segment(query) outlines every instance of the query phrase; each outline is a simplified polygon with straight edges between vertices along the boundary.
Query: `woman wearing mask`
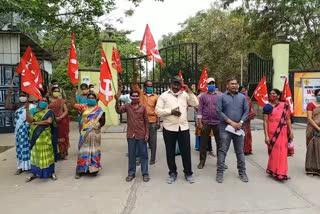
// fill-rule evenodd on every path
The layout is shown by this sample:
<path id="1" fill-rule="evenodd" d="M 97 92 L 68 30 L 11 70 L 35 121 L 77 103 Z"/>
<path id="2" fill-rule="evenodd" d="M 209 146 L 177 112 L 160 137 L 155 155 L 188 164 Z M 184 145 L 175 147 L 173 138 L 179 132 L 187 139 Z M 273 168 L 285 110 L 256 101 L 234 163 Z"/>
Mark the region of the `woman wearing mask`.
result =
<path id="1" fill-rule="evenodd" d="M 80 84 L 81 94 L 76 96 L 75 100 L 73 99 L 71 99 L 71 107 L 72 105 L 73 107 L 75 103 L 80 104 L 87 104 L 87 97 L 89 92 L 88 85 L 85 83 Z M 78 126 L 80 130 L 81 124 L 81 112 L 78 112 Z M 72 90 L 72 94 L 75 95 L 77 91 L 77 88 L 74 87 Z M 74 103 L 72 103 L 73 102 L 74 100 Z"/>
<path id="2" fill-rule="evenodd" d="M 53 87 L 52 90 L 52 95 L 50 98 L 51 104 L 47 107 L 50 109 L 54 112 L 58 126 L 58 141 L 59 151 L 61 159 L 65 159 L 68 154 L 68 148 L 70 147 L 69 140 L 69 127 L 68 108 L 66 102 L 62 97 L 60 90 L 61 89 L 57 87 Z"/>
<path id="3" fill-rule="evenodd" d="M 87 104 L 74 104 L 74 108 L 81 112 L 81 119 L 80 138 L 78 146 L 78 157 L 76 170 L 76 174 L 75 178 L 78 179 L 81 177 L 81 174 L 89 173 L 95 175 L 101 170 L 100 160 L 101 156 L 100 144 L 101 146 L 101 128 L 105 123 L 105 114 L 102 109 L 102 108 L 97 105 L 97 98 L 95 94 L 89 93 L 87 96 Z M 70 103 L 74 103 L 74 95 Z"/>
<path id="4" fill-rule="evenodd" d="M 30 135 L 31 161 L 31 171 L 32 175 L 27 178 L 26 182 L 29 182 L 38 177 L 41 178 L 47 178 L 51 177 L 53 181 L 57 179 L 57 176 L 55 174 L 55 164 L 54 164 L 57 159 L 57 141 L 56 143 L 57 133 L 55 117 L 53 111 L 47 108 L 48 105 L 46 97 L 38 103 L 37 108 L 29 109 L 29 104 L 26 105 L 27 121 L 31 124 L 30 131 Z"/>
<path id="5" fill-rule="evenodd" d="M 264 126 L 265 142 L 268 147 L 268 152 L 269 156 L 268 165 L 266 172 L 275 178 L 279 180 L 284 180 L 288 179 L 287 171 L 288 171 L 287 157 L 288 151 L 288 141 L 293 139 L 293 135 L 290 117 L 289 106 L 283 102 L 279 101 L 281 93 L 278 89 L 271 89 L 269 96 L 269 103 L 263 108 L 264 120 Z"/>
<path id="6" fill-rule="evenodd" d="M 310 102 L 307 106 L 307 110 L 308 122 L 306 132 L 306 141 L 307 149 L 305 167 L 306 173 L 311 176 L 316 175 L 320 176 L 320 121 L 320 89 L 316 89 L 314 93 L 316 99 L 314 102 Z"/>
<path id="7" fill-rule="evenodd" d="M 247 96 L 246 89 L 244 86 L 240 86 L 239 88 L 239 92 L 246 96 L 249 106 L 249 117 L 248 119 L 243 125 L 245 133 L 244 142 L 244 154 L 247 155 L 251 155 L 252 153 L 252 142 L 251 125 L 251 120 L 254 119 L 255 115 L 252 105 L 251 97 Z"/>
<path id="8" fill-rule="evenodd" d="M 10 110 L 16 110 L 15 113 L 14 123 L 15 125 L 15 134 L 16 148 L 17 166 L 17 170 L 15 174 L 18 175 L 22 173 L 23 171 L 27 171 L 31 169 L 30 160 L 30 152 L 29 133 L 30 125 L 26 121 L 26 105 L 28 97 L 26 93 L 21 91 L 19 94 L 19 102 L 20 102 L 19 106 L 10 103 L 13 89 L 11 87 L 8 92 L 8 96 L 6 98 L 5 105 L 5 109 Z"/>

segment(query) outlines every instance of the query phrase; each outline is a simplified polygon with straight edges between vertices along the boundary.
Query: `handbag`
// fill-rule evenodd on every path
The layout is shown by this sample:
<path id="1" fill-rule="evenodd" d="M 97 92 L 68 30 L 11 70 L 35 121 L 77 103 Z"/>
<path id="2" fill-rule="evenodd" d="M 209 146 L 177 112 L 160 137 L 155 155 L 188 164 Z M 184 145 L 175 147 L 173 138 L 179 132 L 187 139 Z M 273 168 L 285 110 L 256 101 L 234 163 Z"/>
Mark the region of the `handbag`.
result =
<path id="1" fill-rule="evenodd" d="M 288 143 L 288 156 L 293 156 L 294 154 L 294 143 L 291 139 Z"/>

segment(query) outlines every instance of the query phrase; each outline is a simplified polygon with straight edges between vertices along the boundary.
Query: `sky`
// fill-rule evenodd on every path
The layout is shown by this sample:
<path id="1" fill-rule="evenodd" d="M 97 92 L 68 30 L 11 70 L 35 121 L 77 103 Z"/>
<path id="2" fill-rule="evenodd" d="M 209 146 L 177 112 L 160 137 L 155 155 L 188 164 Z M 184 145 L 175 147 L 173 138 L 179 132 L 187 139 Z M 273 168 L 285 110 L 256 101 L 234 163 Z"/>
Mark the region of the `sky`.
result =
<path id="1" fill-rule="evenodd" d="M 183 22 L 188 18 L 195 15 L 199 11 L 208 9 L 212 6 L 210 5 L 216 1 L 214 0 L 164 0 L 164 2 L 160 2 L 152 0 L 144 0 L 139 6 L 135 8 L 132 3 L 128 2 L 128 0 L 116 0 L 116 5 L 117 9 L 111 12 L 107 17 L 112 22 L 113 26 L 119 30 L 134 30 L 134 32 L 129 35 L 129 38 L 134 41 L 142 39 L 146 24 L 148 24 L 156 42 L 158 42 L 162 37 L 162 35 L 166 35 L 171 32 L 172 34 L 177 32 L 182 28 L 178 25 Z M 124 11 L 129 9 L 133 8 L 135 11 L 133 16 L 129 17 L 124 17 Z M 123 23 L 121 24 L 115 21 L 118 17 L 123 17 Z"/>

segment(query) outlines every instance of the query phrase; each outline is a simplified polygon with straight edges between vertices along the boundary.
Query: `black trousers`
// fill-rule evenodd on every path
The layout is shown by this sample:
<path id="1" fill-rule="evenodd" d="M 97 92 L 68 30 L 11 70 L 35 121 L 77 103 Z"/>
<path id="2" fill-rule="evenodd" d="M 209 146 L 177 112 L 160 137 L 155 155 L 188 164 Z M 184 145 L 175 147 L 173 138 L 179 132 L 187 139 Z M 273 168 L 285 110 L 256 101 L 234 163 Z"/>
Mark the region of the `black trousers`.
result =
<path id="1" fill-rule="evenodd" d="M 191 161 L 190 140 L 190 135 L 189 130 L 181 131 L 180 128 L 178 132 L 173 131 L 169 131 L 164 128 L 163 129 L 163 136 L 165 144 L 166 149 L 166 153 L 167 163 L 169 170 L 169 174 L 177 174 L 177 168 L 175 160 L 176 143 L 178 140 L 178 143 L 182 159 L 182 161 L 184 169 L 184 174 L 188 176 L 193 174 L 191 165 Z"/>
<path id="2" fill-rule="evenodd" d="M 201 163 L 205 164 L 207 155 L 208 140 L 210 139 L 211 142 L 211 137 L 209 136 L 212 129 L 213 131 L 216 143 L 216 154 L 218 155 L 219 148 L 221 147 L 220 132 L 219 125 L 216 125 L 204 124 L 203 127 L 201 134 L 200 141 L 200 163 Z M 211 152 L 212 150 L 212 144 L 211 146 Z"/>

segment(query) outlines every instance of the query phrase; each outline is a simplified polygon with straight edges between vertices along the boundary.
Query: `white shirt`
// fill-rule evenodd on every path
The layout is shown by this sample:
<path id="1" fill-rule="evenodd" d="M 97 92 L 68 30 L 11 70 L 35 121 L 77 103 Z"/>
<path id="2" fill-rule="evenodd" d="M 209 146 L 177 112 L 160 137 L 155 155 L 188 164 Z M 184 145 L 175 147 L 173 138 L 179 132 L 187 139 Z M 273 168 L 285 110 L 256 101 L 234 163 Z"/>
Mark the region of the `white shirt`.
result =
<path id="1" fill-rule="evenodd" d="M 199 103 L 197 97 L 191 92 L 192 93 L 187 93 L 184 91 L 180 91 L 177 96 L 169 89 L 169 90 L 163 93 L 158 99 L 155 111 L 157 115 L 163 118 L 163 126 L 166 130 L 170 131 L 174 131 L 178 132 L 179 130 L 179 126 L 181 131 L 189 130 L 189 126 L 187 118 L 187 107 L 189 106 L 194 107 L 198 106 Z M 171 115 L 172 108 L 173 109 L 177 108 L 178 106 L 182 116 L 178 117 L 173 115 Z"/>

